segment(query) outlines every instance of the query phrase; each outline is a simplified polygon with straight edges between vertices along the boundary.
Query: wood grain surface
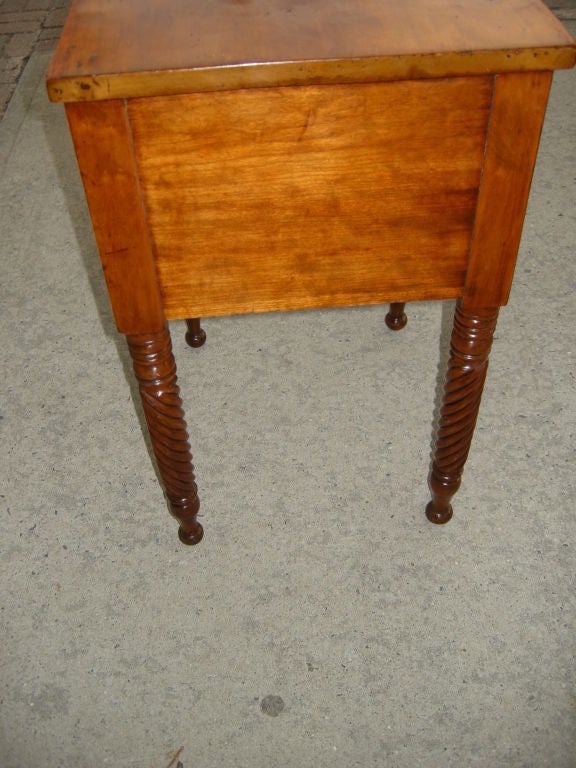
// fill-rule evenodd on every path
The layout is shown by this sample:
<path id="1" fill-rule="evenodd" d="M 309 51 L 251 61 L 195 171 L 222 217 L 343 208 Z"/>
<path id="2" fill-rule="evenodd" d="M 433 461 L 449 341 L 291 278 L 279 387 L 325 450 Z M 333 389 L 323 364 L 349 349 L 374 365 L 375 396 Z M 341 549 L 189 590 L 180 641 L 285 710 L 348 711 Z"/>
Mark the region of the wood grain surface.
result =
<path id="1" fill-rule="evenodd" d="M 254 87 L 322 83 L 364 82 L 573 67 L 576 56 L 575 42 L 541 0 L 391 0 L 170 0 L 123 0 L 119 2 L 96 0 L 75 0 L 48 74 L 48 92 L 54 101 L 78 101 Z"/>
<path id="2" fill-rule="evenodd" d="M 105 277 L 116 324 L 121 333 L 160 332 L 164 326 L 164 317 L 157 280 L 155 264 L 147 227 L 125 105 L 121 100 L 86 104 L 68 104 L 66 110 Z"/>
<path id="3" fill-rule="evenodd" d="M 237 313 L 452 297 L 462 295 L 492 92 L 493 77 L 348 86 L 327 86 L 237 91 L 129 101 L 128 108 L 165 311 L 169 319 Z"/>
<path id="4" fill-rule="evenodd" d="M 550 71 L 499 75 L 496 79 L 486 152 L 464 297 L 464 307 L 498 307 L 507 303 L 512 282 L 538 148 L 552 77 Z"/>

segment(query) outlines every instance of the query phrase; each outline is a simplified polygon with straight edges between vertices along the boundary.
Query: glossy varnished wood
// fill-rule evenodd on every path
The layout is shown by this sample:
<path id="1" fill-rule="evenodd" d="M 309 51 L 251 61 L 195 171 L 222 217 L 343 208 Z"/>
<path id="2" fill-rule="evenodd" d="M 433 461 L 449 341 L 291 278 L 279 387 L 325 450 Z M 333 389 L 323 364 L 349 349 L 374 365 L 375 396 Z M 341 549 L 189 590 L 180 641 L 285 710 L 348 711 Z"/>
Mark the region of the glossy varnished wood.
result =
<path id="1" fill-rule="evenodd" d="M 115 3 L 98 0 L 73 0 L 71 11 L 48 76 L 50 98 L 59 101 L 104 99 L 297 84 L 359 82 L 484 74 L 508 71 L 549 70 L 573 65 L 575 54 L 572 40 L 550 11 L 538 0 L 437 0 L 316 0 L 310 3 L 297 0 L 123 0 Z"/>
<path id="2" fill-rule="evenodd" d="M 442 404 L 435 442 L 432 467 L 429 482 L 433 498 L 426 508 L 427 519 L 437 524 L 444 524 L 451 519 L 453 512 L 450 502 L 460 485 L 463 470 L 470 448 L 478 413 L 488 366 L 489 355 L 498 316 L 498 308 L 474 308 L 466 311 L 459 302 L 456 308 L 450 350 L 450 354 Z"/>
<path id="3" fill-rule="evenodd" d="M 206 340 L 206 334 L 204 330 L 201 326 L 200 318 L 186 318 L 187 331 L 185 335 L 185 341 L 190 347 L 197 348 L 203 346 Z"/>
<path id="4" fill-rule="evenodd" d="M 463 290 L 492 93 L 493 77 L 430 81 L 238 91 L 130 101 L 128 110 L 166 316 L 174 318 L 422 299 L 456 298 Z"/>
<path id="5" fill-rule="evenodd" d="M 129 334 L 127 339 L 155 457 L 171 512 L 180 522 L 179 536 L 182 542 L 189 545 L 198 543 L 202 539 L 203 530 L 196 518 L 200 505 L 198 497 L 183 407 L 177 382 L 176 365 L 173 357 L 169 329 L 165 326 L 159 333 Z"/>
<path id="6" fill-rule="evenodd" d="M 385 321 L 388 327 L 392 330 L 400 330 L 406 326 L 407 322 L 407 316 L 405 312 L 405 303 L 401 302 L 395 302 L 390 305 L 389 310 L 385 317 Z"/>

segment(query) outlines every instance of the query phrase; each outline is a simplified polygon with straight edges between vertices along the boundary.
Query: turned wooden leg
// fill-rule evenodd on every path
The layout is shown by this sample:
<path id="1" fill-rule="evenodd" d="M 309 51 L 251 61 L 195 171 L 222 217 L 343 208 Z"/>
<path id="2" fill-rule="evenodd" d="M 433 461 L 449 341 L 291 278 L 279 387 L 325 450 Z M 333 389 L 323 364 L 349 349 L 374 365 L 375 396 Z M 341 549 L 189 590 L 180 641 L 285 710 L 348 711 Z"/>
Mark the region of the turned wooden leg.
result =
<path id="1" fill-rule="evenodd" d="M 200 318 L 192 318 L 186 320 L 187 328 L 187 332 L 185 336 L 185 340 L 188 345 L 194 348 L 202 347 L 206 340 L 206 334 L 200 324 Z"/>
<path id="2" fill-rule="evenodd" d="M 434 449 L 432 466 L 429 482 L 432 498 L 426 508 L 426 515 L 431 522 L 442 524 L 450 521 L 453 512 L 450 500 L 460 486 L 462 473 L 469 451 L 476 422 L 488 365 L 488 359 L 498 315 L 498 308 L 485 308 L 463 309 L 459 301 L 456 308 L 450 348 L 450 356 Z"/>
<path id="3" fill-rule="evenodd" d="M 154 453 L 172 514 L 180 521 L 179 536 L 184 544 L 197 544 L 202 538 L 204 530 L 196 518 L 199 508 L 199 502 L 183 407 L 177 382 L 176 365 L 173 357 L 169 330 L 166 325 L 161 332 L 153 334 L 128 335 L 127 339 L 139 388 Z"/>
<path id="4" fill-rule="evenodd" d="M 389 311 L 385 317 L 385 321 L 388 327 L 392 330 L 399 330 L 405 327 L 407 323 L 407 316 L 404 311 L 405 307 L 405 303 L 391 303 L 390 306 Z"/>

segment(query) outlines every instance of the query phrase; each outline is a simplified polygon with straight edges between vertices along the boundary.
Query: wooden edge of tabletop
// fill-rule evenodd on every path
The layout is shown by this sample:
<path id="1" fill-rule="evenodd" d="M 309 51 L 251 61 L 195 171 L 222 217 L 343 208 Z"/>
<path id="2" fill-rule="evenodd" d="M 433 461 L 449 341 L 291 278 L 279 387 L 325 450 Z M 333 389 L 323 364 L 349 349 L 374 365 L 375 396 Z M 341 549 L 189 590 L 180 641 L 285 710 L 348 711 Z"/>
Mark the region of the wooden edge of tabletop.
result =
<path id="1" fill-rule="evenodd" d="M 367 58 L 288 62 L 250 63 L 218 67 L 68 76 L 55 73 L 54 60 L 47 73 L 47 87 L 50 100 L 56 102 L 77 102 L 146 97 L 210 91 L 317 84 L 377 82 L 405 79 L 418 79 L 497 74 L 497 73 L 565 69 L 573 67 L 576 62 L 576 43 L 561 46 L 503 50 L 416 54 Z"/>

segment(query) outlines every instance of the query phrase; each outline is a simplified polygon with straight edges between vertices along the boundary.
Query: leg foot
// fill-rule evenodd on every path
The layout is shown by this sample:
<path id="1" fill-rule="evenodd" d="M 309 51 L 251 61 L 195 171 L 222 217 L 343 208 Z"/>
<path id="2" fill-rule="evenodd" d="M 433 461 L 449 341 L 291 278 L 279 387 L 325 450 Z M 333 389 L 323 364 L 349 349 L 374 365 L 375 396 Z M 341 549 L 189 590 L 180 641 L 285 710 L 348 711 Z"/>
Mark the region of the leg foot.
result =
<path id="1" fill-rule="evenodd" d="M 196 522 L 194 530 L 188 531 L 181 526 L 179 527 L 178 531 L 178 535 L 181 542 L 186 545 L 193 545 L 197 544 L 202 540 L 203 536 L 203 529 L 200 523 Z"/>
<path id="2" fill-rule="evenodd" d="M 185 336 L 185 341 L 190 347 L 197 348 L 203 346 L 206 340 L 206 334 L 200 324 L 200 318 L 192 318 L 186 320 L 187 328 L 187 332 Z"/>
<path id="3" fill-rule="evenodd" d="M 451 519 L 453 512 L 450 502 L 460 485 L 463 470 L 469 451 L 477 418 L 488 365 L 488 359 L 498 315 L 498 308 L 475 308 L 471 310 L 463 309 L 459 301 L 456 309 L 451 341 L 450 356 L 434 449 L 432 466 L 429 482 L 432 498 L 426 509 L 426 516 L 432 523 L 443 524 Z"/>
<path id="4" fill-rule="evenodd" d="M 400 330 L 406 326 L 407 322 L 407 316 L 404 310 L 405 308 L 405 303 L 391 303 L 389 311 L 385 317 L 386 326 L 392 330 Z"/>
<path id="5" fill-rule="evenodd" d="M 435 524 L 444 524 L 450 521 L 453 515 L 453 510 L 450 504 L 443 508 L 438 508 L 436 500 L 431 500 L 426 507 L 426 516 L 429 521 Z"/>
<path id="6" fill-rule="evenodd" d="M 166 325 L 160 333 L 128 335 L 127 338 L 155 457 L 171 512 L 181 523 L 181 540 L 188 544 L 198 543 L 202 537 L 202 527 L 196 520 L 199 504 L 184 412 L 177 382 L 175 361 L 172 352 L 169 330 Z"/>

